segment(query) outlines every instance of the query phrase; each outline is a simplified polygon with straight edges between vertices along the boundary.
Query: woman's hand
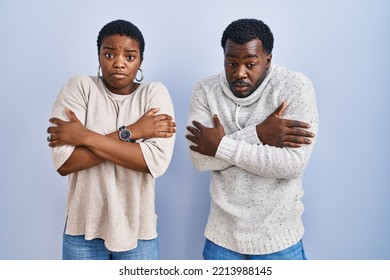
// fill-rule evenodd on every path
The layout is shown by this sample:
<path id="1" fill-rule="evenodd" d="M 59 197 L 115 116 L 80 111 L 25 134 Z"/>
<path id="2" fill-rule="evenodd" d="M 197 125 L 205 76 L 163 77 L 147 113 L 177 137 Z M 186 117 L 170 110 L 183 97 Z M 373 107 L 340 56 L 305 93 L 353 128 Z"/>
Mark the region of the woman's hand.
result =
<path id="1" fill-rule="evenodd" d="M 51 118 L 49 121 L 57 126 L 51 126 L 46 130 L 51 136 L 51 140 L 49 143 L 49 147 L 54 147 L 66 145 L 79 146 L 83 146 L 83 140 L 89 131 L 78 119 L 74 113 L 74 112 L 69 109 L 65 109 L 68 116 L 69 120 L 68 122 L 57 118 Z"/>
<path id="2" fill-rule="evenodd" d="M 131 130 L 132 134 L 132 138 L 135 140 L 141 139 L 158 138 L 168 138 L 173 136 L 176 132 L 176 125 L 172 117 L 166 114 L 160 114 L 156 115 L 160 109 L 158 108 L 152 108 L 147 112 L 137 121 L 131 125 L 126 127 Z"/>

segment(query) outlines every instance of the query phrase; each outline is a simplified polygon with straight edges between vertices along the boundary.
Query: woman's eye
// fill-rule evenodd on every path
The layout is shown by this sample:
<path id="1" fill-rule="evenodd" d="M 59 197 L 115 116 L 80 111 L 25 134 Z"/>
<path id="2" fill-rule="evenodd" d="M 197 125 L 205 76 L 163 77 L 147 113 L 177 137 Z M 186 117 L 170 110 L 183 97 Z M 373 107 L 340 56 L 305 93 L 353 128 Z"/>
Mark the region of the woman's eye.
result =
<path id="1" fill-rule="evenodd" d="M 128 60 L 130 61 L 135 59 L 135 57 L 133 56 L 128 56 L 127 59 Z"/>
<path id="2" fill-rule="evenodd" d="M 113 58 L 114 57 L 113 54 L 109 53 L 108 53 L 104 55 L 108 58 Z"/>

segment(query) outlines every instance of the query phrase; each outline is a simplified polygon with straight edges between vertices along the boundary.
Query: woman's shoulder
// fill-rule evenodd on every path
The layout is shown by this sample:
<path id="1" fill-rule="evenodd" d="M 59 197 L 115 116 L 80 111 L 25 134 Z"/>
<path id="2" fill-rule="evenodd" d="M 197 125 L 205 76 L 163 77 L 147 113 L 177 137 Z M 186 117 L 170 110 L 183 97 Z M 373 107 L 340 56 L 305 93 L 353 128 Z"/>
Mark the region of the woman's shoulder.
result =
<path id="1" fill-rule="evenodd" d="M 143 94 L 154 95 L 161 95 L 161 94 L 165 95 L 169 95 L 169 91 L 167 87 L 161 82 L 157 81 L 152 81 L 154 82 L 145 82 L 139 85 L 138 91 L 142 92 Z"/>
<path id="2" fill-rule="evenodd" d="M 156 81 L 152 81 L 150 82 L 146 82 L 141 84 L 141 87 L 143 87 L 147 89 L 153 90 L 154 89 L 162 89 L 167 90 L 167 87 L 162 82 Z"/>
<path id="3" fill-rule="evenodd" d="M 76 75 L 78 76 L 73 76 L 67 80 L 61 91 L 60 95 L 66 98 L 79 98 L 88 99 L 91 94 L 91 93 L 98 92 L 100 91 L 99 86 L 99 82 L 97 78 L 98 77 L 83 75 Z"/>
<path id="4" fill-rule="evenodd" d="M 67 84 L 72 85 L 91 85 L 96 84 L 98 83 L 98 79 L 96 76 L 80 75 L 74 75 L 68 79 Z"/>

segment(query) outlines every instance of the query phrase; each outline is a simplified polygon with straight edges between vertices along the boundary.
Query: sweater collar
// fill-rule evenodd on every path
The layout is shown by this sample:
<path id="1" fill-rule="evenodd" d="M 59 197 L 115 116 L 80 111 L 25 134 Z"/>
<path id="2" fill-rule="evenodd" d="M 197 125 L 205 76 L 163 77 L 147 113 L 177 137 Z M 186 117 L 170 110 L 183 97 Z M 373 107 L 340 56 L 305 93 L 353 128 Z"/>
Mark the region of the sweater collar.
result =
<path id="1" fill-rule="evenodd" d="M 241 106 L 248 106 L 258 101 L 267 85 L 269 82 L 275 71 L 276 66 L 272 63 L 269 69 L 266 76 L 263 81 L 257 89 L 250 95 L 244 98 L 239 98 L 234 95 L 230 88 L 226 78 L 225 72 L 220 73 L 219 75 L 219 79 L 221 87 L 225 95 L 229 98 L 236 104 L 240 105 Z"/>

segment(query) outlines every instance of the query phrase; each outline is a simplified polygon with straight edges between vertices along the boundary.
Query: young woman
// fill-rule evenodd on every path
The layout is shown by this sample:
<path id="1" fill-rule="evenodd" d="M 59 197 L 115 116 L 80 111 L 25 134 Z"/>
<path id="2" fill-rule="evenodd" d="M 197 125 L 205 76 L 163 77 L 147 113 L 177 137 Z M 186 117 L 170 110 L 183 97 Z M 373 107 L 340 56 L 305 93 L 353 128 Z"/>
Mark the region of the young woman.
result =
<path id="1" fill-rule="evenodd" d="M 50 121 L 53 125 L 47 129 L 49 145 L 52 149 L 52 153 L 55 167 L 60 174 L 69 176 L 66 225 L 63 237 L 63 259 L 158 259 L 157 218 L 155 211 L 155 179 L 166 171 L 172 156 L 175 138 L 176 125 L 173 119 L 174 113 L 172 102 L 167 88 L 159 82 L 141 83 L 143 76 L 141 68 L 145 44 L 143 36 L 139 29 L 129 21 L 117 20 L 105 25 L 99 33 L 97 40 L 99 68 L 97 76 L 76 76 L 69 80 L 61 91 L 54 105 Z"/>

